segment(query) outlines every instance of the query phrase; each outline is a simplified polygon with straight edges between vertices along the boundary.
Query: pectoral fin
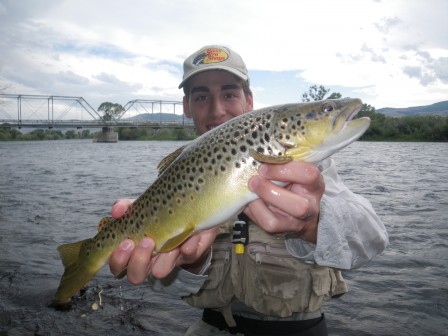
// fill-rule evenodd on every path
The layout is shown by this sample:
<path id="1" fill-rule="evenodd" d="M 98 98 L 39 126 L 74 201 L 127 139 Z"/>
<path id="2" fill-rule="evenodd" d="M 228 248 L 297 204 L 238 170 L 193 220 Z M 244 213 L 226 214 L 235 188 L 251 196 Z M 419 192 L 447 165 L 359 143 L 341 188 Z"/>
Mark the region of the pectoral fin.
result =
<path id="1" fill-rule="evenodd" d="M 249 150 L 249 155 L 254 158 L 254 159 L 263 163 L 274 164 L 284 164 L 293 160 L 292 157 L 285 155 L 286 156 L 272 155 L 266 155 L 258 152 L 252 149 Z"/>
<path id="2" fill-rule="evenodd" d="M 193 234 L 194 230 L 194 229 L 193 225 L 184 231 L 180 234 L 166 241 L 163 246 L 162 246 L 158 252 L 167 252 L 173 249 L 178 246 L 182 243 Z"/>

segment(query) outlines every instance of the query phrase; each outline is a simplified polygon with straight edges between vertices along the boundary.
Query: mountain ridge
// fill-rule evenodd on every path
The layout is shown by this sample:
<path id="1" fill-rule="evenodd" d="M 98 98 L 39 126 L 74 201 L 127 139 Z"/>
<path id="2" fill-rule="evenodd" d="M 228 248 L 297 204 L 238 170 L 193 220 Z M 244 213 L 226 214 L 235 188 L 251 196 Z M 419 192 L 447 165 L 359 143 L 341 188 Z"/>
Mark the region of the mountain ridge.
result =
<path id="1" fill-rule="evenodd" d="M 388 107 L 377 109 L 376 108 L 375 112 L 395 117 L 416 116 L 426 116 L 433 115 L 448 116 L 448 101 L 443 101 L 435 103 L 430 105 L 418 106 L 403 108 L 396 108 Z"/>

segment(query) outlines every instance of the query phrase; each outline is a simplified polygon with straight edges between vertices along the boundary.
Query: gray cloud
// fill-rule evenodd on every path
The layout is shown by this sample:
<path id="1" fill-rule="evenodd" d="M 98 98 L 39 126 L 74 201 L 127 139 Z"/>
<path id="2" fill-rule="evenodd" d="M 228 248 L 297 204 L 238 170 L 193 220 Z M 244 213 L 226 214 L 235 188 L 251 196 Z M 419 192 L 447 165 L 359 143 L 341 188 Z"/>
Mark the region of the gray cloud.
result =
<path id="1" fill-rule="evenodd" d="M 416 78 L 424 87 L 435 82 L 438 80 L 446 84 L 448 83 L 448 57 L 443 57 L 435 59 L 431 56 L 429 52 L 416 52 L 414 60 L 416 59 L 420 59 L 420 66 L 410 65 L 402 67 L 404 73 L 411 78 Z"/>
<path id="2" fill-rule="evenodd" d="M 383 18 L 379 23 L 375 23 L 374 25 L 381 33 L 388 34 L 392 28 L 400 24 L 401 22 L 401 20 L 397 17 L 390 17 L 386 18 Z"/>
<path id="3" fill-rule="evenodd" d="M 448 57 L 442 57 L 434 61 L 433 67 L 436 77 L 442 82 L 446 84 L 448 84 Z"/>

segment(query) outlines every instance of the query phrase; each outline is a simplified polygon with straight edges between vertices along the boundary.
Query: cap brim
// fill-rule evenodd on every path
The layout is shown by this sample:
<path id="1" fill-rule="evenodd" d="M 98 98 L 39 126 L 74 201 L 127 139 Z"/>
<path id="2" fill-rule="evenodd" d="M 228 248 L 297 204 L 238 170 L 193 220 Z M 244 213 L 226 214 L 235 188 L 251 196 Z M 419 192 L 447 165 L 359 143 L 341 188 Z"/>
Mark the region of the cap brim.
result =
<path id="1" fill-rule="evenodd" d="M 204 67 L 192 72 L 185 78 L 183 80 L 178 87 L 179 89 L 183 87 L 186 82 L 194 76 L 202 72 L 216 70 L 223 70 L 231 73 L 245 81 L 249 80 L 248 79 L 248 76 L 241 72 L 231 67 L 215 65 L 208 67 Z"/>

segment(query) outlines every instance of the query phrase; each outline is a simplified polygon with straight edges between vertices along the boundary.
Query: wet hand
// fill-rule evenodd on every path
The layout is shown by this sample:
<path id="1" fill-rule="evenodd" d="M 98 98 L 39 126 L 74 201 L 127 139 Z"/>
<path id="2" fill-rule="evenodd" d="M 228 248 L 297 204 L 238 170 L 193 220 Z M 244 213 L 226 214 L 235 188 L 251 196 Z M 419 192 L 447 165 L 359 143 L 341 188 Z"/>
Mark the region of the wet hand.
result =
<path id="1" fill-rule="evenodd" d="M 261 227 L 267 232 L 274 234 L 295 232 L 299 234 L 301 238 L 312 243 L 316 243 L 317 239 L 317 226 L 320 209 L 320 201 L 325 190 L 324 180 L 317 167 L 313 164 L 293 161 L 283 165 L 277 165 L 263 164 L 258 171 L 260 175 L 252 177 L 249 181 L 249 189 L 257 194 L 261 198 L 250 203 L 244 212 Z M 288 183 L 282 187 L 270 181 L 278 181 Z"/>
<path id="2" fill-rule="evenodd" d="M 155 278 L 163 278 L 170 274 L 175 266 L 181 266 L 188 271 L 195 273 L 201 270 L 208 253 L 217 233 L 218 228 L 204 231 L 192 236 L 178 247 L 167 253 L 160 253 L 154 256 L 152 255 L 155 245 L 154 241 L 148 237 L 143 238 L 137 246 L 131 239 L 124 240 L 112 253 L 109 259 L 110 272 L 118 278 L 126 274 L 129 281 L 134 284 L 141 284 L 151 272 Z M 133 200 L 122 200 L 113 205 L 112 211 L 112 215 L 115 219 L 123 216 L 127 208 L 132 204 Z"/>

